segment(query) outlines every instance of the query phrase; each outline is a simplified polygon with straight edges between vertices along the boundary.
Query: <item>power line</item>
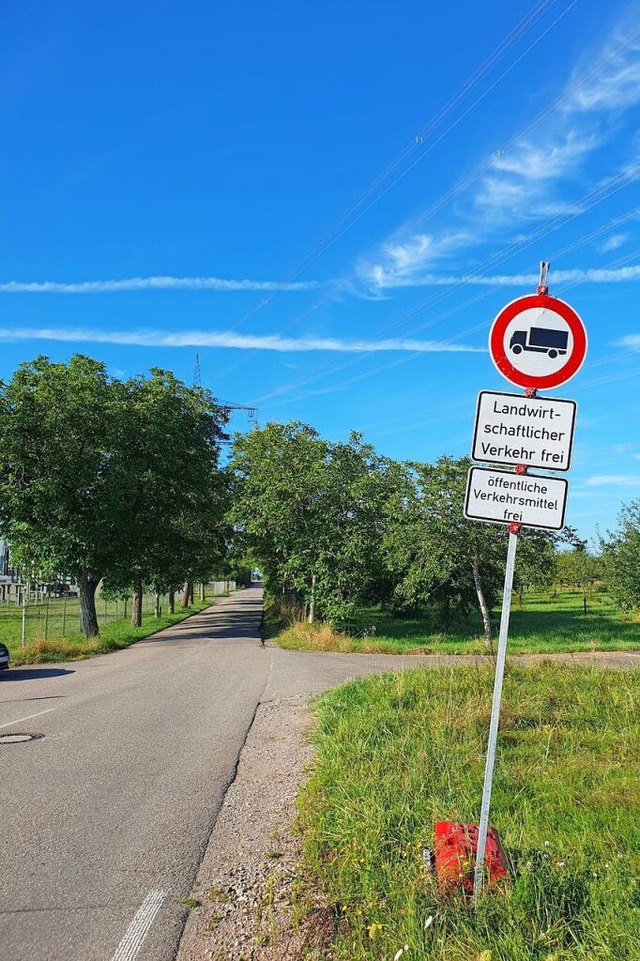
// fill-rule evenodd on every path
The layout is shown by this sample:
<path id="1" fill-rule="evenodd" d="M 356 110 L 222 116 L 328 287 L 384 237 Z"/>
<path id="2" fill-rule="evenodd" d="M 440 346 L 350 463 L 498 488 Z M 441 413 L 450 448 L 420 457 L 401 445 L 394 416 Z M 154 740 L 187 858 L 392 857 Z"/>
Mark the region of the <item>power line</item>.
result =
<path id="1" fill-rule="evenodd" d="M 434 144 L 430 144 L 411 165 L 408 169 L 376 196 L 377 192 L 405 161 L 450 114 L 455 108 L 500 61 L 511 47 L 528 32 L 540 18 L 558 0 L 538 0 L 511 32 L 501 41 L 478 69 L 467 79 L 413 140 L 407 143 L 395 158 L 356 200 L 345 214 L 327 231 L 323 234 L 285 277 L 287 282 L 294 279 L 363 216 L 445 137 L 450 131 L 480 103 L 559 21 L 578 1 L 572 0 L 542 33 L 465 112 L 462 116 L 447 128 Z M 229 329 L 236 330 L 273 301 L 280 291 L 273 291 L 245 314 Z M 246 361 L 242 360 L 223 371 L 226 375 Z M 299 318 L 292 322 L 297 323 Z"/>
<path id="2" fill-rule="evenodd" d="M 581 75 L 580 81 L 565 90 L 524 126 L 505 144 L 504 149 L 508 150 L 516 145 L 525 137 L 544 123 L 550 114 L 566 104 L 589 83 L 601 75 L 602 63 L 597 61 Z M 493 158 L 486 158 L 433 203 L 429 208 L 402 228 L 403 233 L 414 230 L 475 181 L 493 165 Z M 376 331 L 377 336 L 412 320 L 427 308 L 443 301 L 466 282 L 462 280 L 453 283 L 445 290 L 433 295 L 408 310 L 395 322 Z M 620 52 L 633 44 L 640 33 L 640 31 L 621 39 L 607 51 L 606 61 L 613 62 Z M 281 328 L 280 334 L 299 323 L 330 298 L 326 294 L 322 299 L 294 318 L 292 322 Z M 520 249 L 524 249 L 536 240 L 542 231 L 541 236 L 563 224 L 558 222 L 556 226 L 543 225 L 518 245 Z M 491 265 L 508 258 L 503 252 L 483 263 L 476 273 L 489 269 Z M 341 289 L 346 290 L 356 278 L 354 273 L 349 277 L 339 282 L 333 292 L 334 297 Z M 342 364 L 331 361 L 320 370 L 329 372 L 342 368 Z M 236 369 L 249 358 L 246 357 L 227 368 L 226 373 Z M 507 248 L 510 257 L 517 252 L 517 244 Z M 635 177 L 631 176 L 614 189 L 619 189 Z M 566 216 L 564 223 L 568 223 L 577 214 Z M 275 396 L 283 391 L 279 390 L 266 397 Z M 347 362 L 346 366 L 356 363 L 358 359 Z M 316 377 L 312 371 L 311 377 Z"/>

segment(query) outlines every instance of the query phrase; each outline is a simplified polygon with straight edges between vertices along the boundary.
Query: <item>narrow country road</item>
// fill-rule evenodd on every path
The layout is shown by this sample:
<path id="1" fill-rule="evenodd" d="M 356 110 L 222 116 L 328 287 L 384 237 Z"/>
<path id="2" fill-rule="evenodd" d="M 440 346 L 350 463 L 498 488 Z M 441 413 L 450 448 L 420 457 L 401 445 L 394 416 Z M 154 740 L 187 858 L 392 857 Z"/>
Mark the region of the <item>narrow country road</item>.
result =
<path id="1" fill-rule="evenodd" d="M 214 607 L 121 652 L 59 666 L 15 668 L 0 677 L 0 789 L 2 832 L 0 863 L 0 961 L 174 961 L 188 909 L 182 902 L 188 895 L 259 703 L 279 698 L 308 697 L 354 676 L 444 661 L 449 658 L 319 654 L 285 651 L 260 645 L 258 637 L 262 592 L 256 586 L 219 602 Z M 640 665 L 640 653 L 611 656 L 617 667 Z M 31 741 L 5 741 L 6 734 L 42 734 Z M 600 660 L 598 654 L 574 660 Z"/>
<path id="2" fill-rule="evenodd" d="M 256 642 L 261 606 L 261 592 L 252 589 L 221 601 L 213 608 L 124 651 L 66 665 L 12 669 L 0 677 L 0 735 L 17 732 L 44 734 L 44 738 L 24 743 L 0 743 L 0 814 L 2 825 L 0 865 L 0 958 L 4 961 L 122 961 L 173 959 L 187 912 L 181 901 L 187 895 L 269 674 L 271 656 Z M 142 907 L 143 911 L 126 942 L 127 930 Z M 140 950 L 136 951 L 148 925 L 150 930 Z"/>

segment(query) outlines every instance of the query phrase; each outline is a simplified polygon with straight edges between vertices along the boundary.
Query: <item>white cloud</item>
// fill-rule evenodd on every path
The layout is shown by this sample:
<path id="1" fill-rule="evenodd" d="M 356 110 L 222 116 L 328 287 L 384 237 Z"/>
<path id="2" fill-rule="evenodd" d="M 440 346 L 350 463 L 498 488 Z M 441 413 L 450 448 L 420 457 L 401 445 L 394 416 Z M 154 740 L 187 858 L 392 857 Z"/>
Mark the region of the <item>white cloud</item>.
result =
<path id="1" fill-rule="evenodd" d="M 376 275 L 376 281 L 381 288 L 405 286 L 444 286 L 465 284 L 473 286 L 536 288 L 540 276 L 536 273 L 503 275 L 493 275 L 417 273 L 403 277 L 391 273 L 387 274 L 381 268 Z M 640 281 L 640 265 L 631 265 L 626 267 L 614 268 L 599 268 L 559 270 L 553 270 L 553 283 L 617 283 L 625 281 Z"/>
<path id="2" fill-rule="evenodd" d="M 621 112 L 640 103 L 640 45 L 635 22 L 629 22 L 627 30 L 621 25 L 569 80 L 551 105 L 469 176 L 454 186 L 447 196 L 397 233 L 392 244 L 387 243 L 378 256 L 357 267 L 359 278 L 377 288 L 422 284 L 422 275 L 434 265 L 434 253 L 453 235 L 460 240 L 450 251 L 473 247 L 495 238 L 500 232 L 508 243 L 514 239 L 504 233 L 531 222 L 581 214 L 587 207 L 567 195 L 567 182 L 579 183 L 592 167 L 587 164 L 619 131 Z M 460 213 L 456 215 L 457 226 L 448 228 L 441 236 L 420 234 L 415 230 L 453 197 L 461 199 Z M 625 160 L 616 155 L 618 172 L 611 182 L 611 189 L 638 175 L 637 163 L 629 156 Z M 605 249 L 613 250 L 623 242 L 623 235 L 617 235 Z M 607 195 L 603 193 L 593 198 L 593 204 Z"/>
<path id="3" fill-rule="evenodd" d="M 502 176 L 488 176 L 483 180 L 482 184 L 473 201 L 475 208 L 480 211 L 483 217 L 488 218 L 495 222 L 495 218 L 518 217 L 534 218 L 538 216 L 536 200 L 543 196 L 539 185 L 525 180 L 516 180 Z"/>
<path id="4" fill-rule="evenodd" d="M 568 131 L 549 132 L 535 141 L 526 140 L 516 141 L 511 147 L 499 152 L 490 162 L 488 175 L 483 179 L 473 201 L 475 208 L 485 220 L 496 224 L 506 219 L 535 220 L 576 212 L 576 206 L 571 202 L 553 196 L 553 183 L 575 177 L 585 159 L 601 145 L 602 137 L 594 130 L 584 130 L 574 127 Z"/>
<path id="5" fill-rule="evenodd" d="M 440 286 L 464 284 L 488 286 L 536 286 L 538 274 L 488 275 L 467 275 L 424 273 L 427 264 L 471 241 L 469 233 L 460 232 L 436 240 L 426 235 L 419 235 L 415 244 L 391 245 L 387 248 L 388 260 L 386 265 L 361 265 L 361 277 L 367 277 L 372 289 L 364 290 L 353 283 L 341 282 L 341 288 L 354 295 L 376 300 L 384 298 L 383 289 L 408 286 Z M 190 290 L 251 291 L 292 291 L 321 289 L 332 282 L 316 281 L 292 282 L 233 280 L 214 278 L 178 278 L 169 276 L 70 283 L 40 282 L 11 282 L 0 284 L 0 293 L 49 293 L 74 294 L 144 290 L 150 289 L 163 290 L 177 289 Z M 554 282 L 580 282 L 603 283 L 640 280 L 640 264 L 614 269 L 592 269 L 554 270 L 553 276 Z M 626 235 L 615 235 L 616 247 L 626 239 Z"/>
<path id="6" fill-rule="evenodd" d="M 614 342 L 612 346 L 623 347 L 628 347 L 634 349 L 640 349 L 640 334 L 635 335 L 628 335 Z"/>
<path id="7" fill-rule="evenodd" d="M 15 342 L 29 340 L 46 340 L 62 342 L 106 343 L 127 346 L 172 347 L 204 347 L 287 352 L 320 351 L 351 353 L 366 353 L 396 351 L 405 351 L 429 353 L 485 353 L 485 348 L 436 342 L 397 338 L 377 341 L 373 340 L 348 341 L 332 338 L 303 337 L 299 338 L 289 338 L 278 335 L 241 335 L 234 332 L 195 331 L 176 333 L 155 329 L 142 329 L 135 331 L 103 331 L 87 328 L 0 328 L 0 342 Z"/>
<path id="8" fill-rule="evenodd" d="M 492 168 L 496 171 L 509 174 L 527 181 L 543 181 L 565 177 L 573 172 L 582 159 L 599 145 L 600 137 L 594 132 L 580 132 L 575 128 L 557 138 L 551 137 L 544 143 L 524 141 L 517 143 L 513 149 L 499 153 L 492 162 Z"/>
<path id="9" fill-rule="evenodd" d="M 9 293 L 52 293 L 75 294 L 147 290 L 167 290 L 172 289 L 189 290 L 244 291 L 286 292 L 317 289 L 325 285 L 321 281 L 258 281 L 246 279 L 239 280 L 210 277 L 190 277 L 152 276 L 130 278 L 119 280 L 103 280 L 72 283 L 50 282 L 23 282 L 13 281 L 0 284 L 0 292 Z"/>
<path id="10" fill-rule="evenodd" d="M 609 486 L 632 486 L 637 487 L 640 483 L 640 475 L 594 475 L 586 479 L 585 484 L 590 487 Z"/>
<path id="11" fill-rule="evenodd" d="M 634 28 L 630 24 L 626 30 L 620 29 L 608 42 L 596 60 L 574 74 L 568 93 L 566 112 L 586 112 L 621 110 L 640 102 L 640 46 L 637 41 L 629 43 L 624 35 Z"/>
<path id="12" fill-rule="evenodd" d="M 470 244 L 472 239 L 468 231 L 461 230 L 453 232 L 446 232 L 437 237 L 422 233 L 415 234 L 403 242 L 390 242 L 382 249 L 380 262 L 374 264 L 362 261 L 358 268 L 358 275 L 374 288 L 382 288 L 398 286 L 411 286 L 417 275 L 437 262 Z"/>
<path id="13" fill-rule="evenodd" d="M 629 235 L 627 234 L 614 234 L 605 240 L 599 247 L 599 251 L 602 253 L 608 253 L 620 248 L 628 239 Z"/>

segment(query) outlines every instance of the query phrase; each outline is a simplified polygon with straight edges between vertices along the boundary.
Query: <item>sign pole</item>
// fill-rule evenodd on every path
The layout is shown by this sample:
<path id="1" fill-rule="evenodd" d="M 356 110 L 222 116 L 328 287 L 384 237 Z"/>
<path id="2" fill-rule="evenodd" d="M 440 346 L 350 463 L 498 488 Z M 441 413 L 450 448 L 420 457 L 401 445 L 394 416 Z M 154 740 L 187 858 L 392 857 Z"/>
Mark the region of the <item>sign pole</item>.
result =
<path id="1" fill-rule="evenodd" d="M 511 602 L 519 524 L 511 524 L 509 530 L 509 538 L 499 637 L 490 726 L 485 769 L 484 782 L 474 878 L 474 898 L 478 898 L 483 889 L 484 879 L 484 860 L 489 819 L 489 814 L 498 730 L 501 700 L 511 606 Z"/>
<path id="2" fill-rule="evenodd" d="M 476 903 L 484 888 L 484 865 L 490 806 L 497 740 L 509 624 L 517 543 L 521 525 L 515 522 L 509 526 L 509 537 L 496 667 L 484 780 L 474 875 L 474 887 L 473 892 Z M 547 280 L 550 263 L 542 261 L 540 265 L 540 273 L 537 294 L 541 296 L 548 296 Z M 526 474 L 527 466 L 518 466 L 515 472 L 519 474 Z M 529 388 L 525 392 L 528 397 L 535 396 L 537 390 Z"/>

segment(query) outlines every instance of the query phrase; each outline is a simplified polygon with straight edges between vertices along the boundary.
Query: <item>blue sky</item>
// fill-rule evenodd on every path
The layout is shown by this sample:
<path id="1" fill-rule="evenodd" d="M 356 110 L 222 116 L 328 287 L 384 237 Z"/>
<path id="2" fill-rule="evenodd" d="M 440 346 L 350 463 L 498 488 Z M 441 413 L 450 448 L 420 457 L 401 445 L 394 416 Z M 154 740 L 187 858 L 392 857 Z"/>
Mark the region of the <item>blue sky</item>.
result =
<path id="1" fill-rule="evenodd" d="M 114 375 L 129 376 L 161 365 L 191 384 L 198 354 L 202 382 L 222 400 L 258 408 L 258 422 L 302 420 L 336 441 L 357 429 L 385 455 L 422 460 L 469 453 L 478 390 L 513 390 L 494 368 L 486 349 L 490 323 L 505 303 L 536 290 L 539 260 L 551 260 L 550 292 L 568 301 L 586 322 L 590 352 L 580 373 L 549 395 L 578 401 L 577 430 L 567 520 L 586 537 L 613 527 L 621 505 L 640 495 L 639 402 L 640 334 L 640 3 L 596 4 L 595 0 L 503 0 L 433 4 L 371 0 L 213 4 L 192 1 L 97 5 L 62 0 L 57 4 L 25 1 L 5 8 L 0 46 L 0 84 L 3 118 L 0 284 L 0 377 L 7 379 L 19 362 L 44 353 L 58 361 L 80 352 L 105 360 Z M 246 430 L 249 419 L 238 411 L 232 427 Z"/>

